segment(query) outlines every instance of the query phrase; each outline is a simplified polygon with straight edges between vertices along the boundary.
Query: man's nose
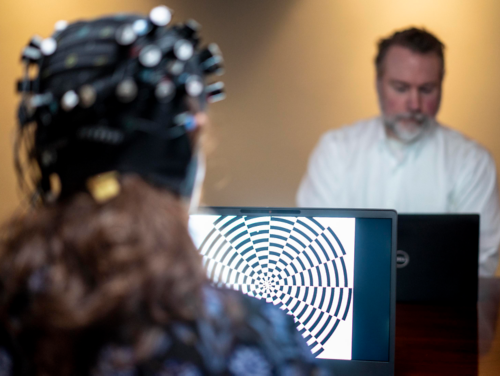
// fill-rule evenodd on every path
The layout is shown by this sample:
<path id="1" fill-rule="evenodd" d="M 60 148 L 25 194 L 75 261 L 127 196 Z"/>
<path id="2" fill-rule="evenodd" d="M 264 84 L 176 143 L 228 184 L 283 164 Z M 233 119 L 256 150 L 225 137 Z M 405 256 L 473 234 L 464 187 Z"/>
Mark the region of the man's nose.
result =
<path id="1" fill-rule="evenodd" d="M 410 90 L 407 102 L 407 107 L 408 111 L 413 112 L 420 112 L 421 110 L 421 99 L 419 91 L 417 89 L 413 89 L 411 90 Z"/>

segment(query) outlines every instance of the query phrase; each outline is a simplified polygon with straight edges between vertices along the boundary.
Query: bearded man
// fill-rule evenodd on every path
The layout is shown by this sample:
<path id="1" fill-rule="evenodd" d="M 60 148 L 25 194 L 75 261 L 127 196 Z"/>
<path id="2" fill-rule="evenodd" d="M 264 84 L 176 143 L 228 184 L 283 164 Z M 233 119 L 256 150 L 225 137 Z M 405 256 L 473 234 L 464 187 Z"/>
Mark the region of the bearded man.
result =
<path id="1" fill-rule="evenodd" d="M 303 179 L 297 195 L 297 205 L 304 207 L 388 208 L 407 213 L 480 213 L 480 241 L 479 276 L 494 276 L 498 262 L 498 248 L 500 241 L 500 212 L 495 163 L 488 151 L 476 142 L 453 130 L 438 123 L 435 118 L 440 106 L 444 68 L 444 44 L 433 35 L 423 29 L 409 28 L 380 41 L 375 62 L 377 74 L 376 84 L 381 112 L 380 117 L 360 121 L 352 125 L 327 132 L 321 139 L 311 156 L 307 172 Z"/>

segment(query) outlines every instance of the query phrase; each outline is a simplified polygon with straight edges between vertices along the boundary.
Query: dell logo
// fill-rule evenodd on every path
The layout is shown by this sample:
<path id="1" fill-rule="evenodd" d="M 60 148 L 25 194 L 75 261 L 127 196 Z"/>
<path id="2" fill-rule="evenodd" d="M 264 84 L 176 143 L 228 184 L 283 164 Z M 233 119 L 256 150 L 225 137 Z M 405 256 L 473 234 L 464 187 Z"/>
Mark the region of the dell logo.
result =
<path id="1" fill-rule="evenodd" d="M 410 260 L 409 254 L 402 250 L 397 250 L 396 255 L 396 264 L 397 268 L 403 268 L 407 266 Z"/>

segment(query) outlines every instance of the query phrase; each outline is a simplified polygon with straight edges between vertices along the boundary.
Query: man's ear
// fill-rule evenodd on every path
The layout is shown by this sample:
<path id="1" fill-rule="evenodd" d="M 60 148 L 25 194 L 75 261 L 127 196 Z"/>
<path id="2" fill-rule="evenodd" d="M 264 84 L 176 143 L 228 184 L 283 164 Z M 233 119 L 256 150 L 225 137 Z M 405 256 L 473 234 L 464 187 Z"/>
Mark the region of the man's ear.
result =
<path id="1" fill-rule="evenodd" d="M 378 95 L 380 96 L 382 84 L 382 79 L 378 74 L 375 79 L 375 87 Z"/>
<path id="2" fill-rule="evenodd" d="M 375 81 L 375 86 L 377 95 L 378 103 L 379 101 L 379 106 L 381 105 L 382 85 L 382 78 L 378 77 L 377 77 Z"/>

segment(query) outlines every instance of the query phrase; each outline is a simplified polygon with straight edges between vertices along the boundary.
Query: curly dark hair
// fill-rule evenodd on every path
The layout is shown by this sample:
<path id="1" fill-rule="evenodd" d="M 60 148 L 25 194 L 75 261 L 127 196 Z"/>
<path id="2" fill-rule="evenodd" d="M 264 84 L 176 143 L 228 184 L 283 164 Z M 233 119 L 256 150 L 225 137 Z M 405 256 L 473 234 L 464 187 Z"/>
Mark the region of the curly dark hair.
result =
<path id="1" fill-rule="evenodd" d="M 106 342 L 115 341 L 130 344 L 135 350 L 134 358 L 138 361 L 149 355 L 147 338 L 155 329 L 173 320 L 192 320 L 200 313 L 201 289 L 206 277 L 201 265 L 201 259 L 187 231 L 187 214 L 182 202 L 167 190 L 155 187 L 134 174 L 121 177 L 121 193 L 106 203 L 98 203 L 87 193 L 79 193 L 59 202 L 41 207 L 26 215 L 14 218 L 3 227 L 0 243 L 0 319 L 12 346 L 12 352 L 24 360 L 33 358 L 33 364 L 25 364 L 27 373 L 62 375 L 86 374 L 95 360 L 99 346 Z"/>
<path id="2" fill-rule="evenodd" d="M 444 75 L 444 51 L 445 45 L 435 36 L 423 28 L 413 27 L 396 32 L 387 38 L 383 38 L 378 41 L 378 51 L 375 60 L 376 71 L 379 78 L 383 72 L 383 61 L 388 51 L 391 46 L 399 46 L 407 48 L 416 53 L 425 54 L 435 53 L 440 58 L 442 65 L 442 75 Z"/>

